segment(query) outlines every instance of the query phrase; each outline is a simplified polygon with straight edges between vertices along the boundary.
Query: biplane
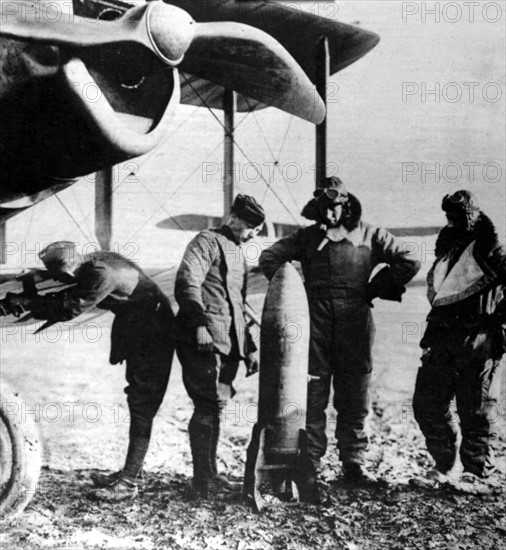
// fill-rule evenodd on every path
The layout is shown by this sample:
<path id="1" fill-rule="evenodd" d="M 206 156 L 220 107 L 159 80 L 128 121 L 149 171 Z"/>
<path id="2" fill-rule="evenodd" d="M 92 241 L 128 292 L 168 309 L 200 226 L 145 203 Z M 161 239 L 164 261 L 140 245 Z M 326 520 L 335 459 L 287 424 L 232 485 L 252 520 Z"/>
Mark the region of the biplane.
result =
<path id="1" fill-rule="evenodd" d="M 17 214 L 69 186 L 88 173 L 100 172 L 96 188 L 103 195 L 96 203 L 96 234 L 105 244 L 110 233 L 112 198 L 108 175 L 112 166 L 154 150 L 168 134 L 178 103 L 228 110 L 233 91 L 233 109 L 243 113 L 272 106 L 324 128 L 325 114 L 325 78 L 355 62 L 375 46 L 380 38 L 373 32 L 265 0 L 151 0 L 74 0 L 68 3 L 51 0 L 0 0 L 0 214 L 0 226 Z M 37 482 L 40 459 L 36 433 L 26 424 L 22 426 L 4 405 L 16 402 L 13 394 L 2 395 L 0 435 L 1 442 L 0 513 L 17 513 L 26 506 Z M 10 290 L 41 291 L 52 289 L 52 283 L 40 272 L 7 272 L 0 277 L 0 298 Z M 7 323 L 15 321 L 13 314 L 2 318 Z M 318 85 L 319 74 L 323 72 L 323 85 Z"/>

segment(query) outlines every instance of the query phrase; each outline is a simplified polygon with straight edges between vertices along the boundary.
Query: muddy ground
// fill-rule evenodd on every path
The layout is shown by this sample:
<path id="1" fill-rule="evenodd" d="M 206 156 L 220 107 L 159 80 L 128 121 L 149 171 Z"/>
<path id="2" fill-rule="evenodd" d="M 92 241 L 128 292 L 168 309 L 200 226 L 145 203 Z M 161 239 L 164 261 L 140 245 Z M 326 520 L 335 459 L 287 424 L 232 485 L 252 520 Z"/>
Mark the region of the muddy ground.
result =
<path id="1" fill-rule="evenodd" d="M 1 354 L 2 378 L 23 395 L 27 414 L 38 419 L 44 440 L 44 464 L 37 493 L 21 516 L 1 523 L 0 548 L 32 550 L 40 549 L 77 550 L 92 548 L 131 550 L 144 549 L 303 550 L 316 549 L 506 549 L 505 494 L 504 478 L 494 493 L 487 496 L 462 495 L 448 488 L 433 490 L 416 487 L 410 482 L 432 465 L 412 414 L 410 402 L 418 365 L 418 343 L 427 309 L 422 287 L 410 288 L 402 305 L 379 303 L 374 309 L 377 328 L 369 461 L 371 469 L 386 482 L 368 490 L 342 485 L 333 436 L 333 417 L 329 410 L 329 451 L 324 461 L 320 484 L 321 505 L 276 504 L 260 515 L 238 493 L 223 500 L 196 501 L 191 494 L 191 463 L 187 433 L 191 407 L 182 384 L 179 364 L 175 361 L 168 393 L 156 421 L 153 440 L 147 459 L 145 488 L 136 500 L 114 504 L 97 502 L 89 498 L 90 473 L 95 470 L 113 471 L 121 466 L 127 441 L 128 420 L 123 391 L 123 367 L 107 365 L 110 317 L 103 316 L 66 330 L 54 329 L 37 339 L 32 329 L 3 332 Z M 239 479 L 244 472 L 245 452 L 256 416 L 257 377 L 245 378 L 241 371 L 236 384 L 237 394 L 223 414 L 219 467 L 229 477 Z M 500 437 L 497 444 L 499 464 L 506 463 L 504 392 L 497 418 Z M 251 300 L 260 308 L 262 293 L 257 292 Z"/>

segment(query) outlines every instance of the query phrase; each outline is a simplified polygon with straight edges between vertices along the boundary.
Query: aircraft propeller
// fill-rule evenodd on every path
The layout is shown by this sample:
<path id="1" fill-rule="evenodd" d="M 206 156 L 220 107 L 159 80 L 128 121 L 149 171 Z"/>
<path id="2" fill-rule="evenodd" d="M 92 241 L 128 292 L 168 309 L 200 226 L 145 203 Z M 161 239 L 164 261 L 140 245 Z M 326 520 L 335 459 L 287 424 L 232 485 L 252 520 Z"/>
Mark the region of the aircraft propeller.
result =
<path id="1" fill-rule="evenodd" d="M 174 66 L 180 63 L 193 38 L 196 23 L 184 10 L 160 1 L 148 3 L 140 7 L 131 9 L 120 19 L 113 21 L 90 20 L 76 15 L 62 14 L 61 7 L 56 3 L 46 3 L 5 0 L 0 0 L 0 10 L 2 21 L 0 33 L 5 36 L 44 43 L 78 47 L 87 47 L 100 46 L 122 42 L 134 42 L 142 45 L 150 50 L 165 63 Z"/>
<path id="2" fill-rule="evenodd" d="M 112 21 L 92 20 L 72 14 L 62 14 L 60 6 L 55 2 L 39 2 L 0 0 L 0 11 L 2 19 L 0 35 L 35 42 L 83 48 L 89 48 L 127 42 L 135 42 L 147 48 L 166 64 L 176 66 L 184 60 L 183 70 L 222 86 L 233 89 L 248 97 L 265 104 L 275 106 L 285 111 L 317 124 L 325 117 L 325 107 L 313 84 L 298 63 L 278 41 L 263 31 L 242 23 L 230 22 L 196 23 L 185 10 L 160 1 L 152 1 L 142 6 L 130 9 L 120 18 Z"/>

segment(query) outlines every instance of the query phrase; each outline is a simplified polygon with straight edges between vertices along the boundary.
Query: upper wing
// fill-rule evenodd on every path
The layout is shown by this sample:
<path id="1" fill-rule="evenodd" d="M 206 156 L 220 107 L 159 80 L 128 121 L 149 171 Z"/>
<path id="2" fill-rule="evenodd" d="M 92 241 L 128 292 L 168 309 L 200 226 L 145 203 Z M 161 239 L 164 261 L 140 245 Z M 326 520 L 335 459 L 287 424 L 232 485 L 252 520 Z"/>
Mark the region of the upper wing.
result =
<path id="1" fill-rule="evenodd" d="M 171 0 L 171 3 L 187 11 L 197 22 L 214 22 L 235 21 L 260 29 L 277 41 L 292 56 L 312 82 L 316 80 L 317 65 L 321 39 L 324 35 L 328 40 L 330 68 L 330 75 L 338 72 L 362 57 L 379 42 L 379 36 L 373 32 L 327 18 L 318 16 L 268 1 L 260 0 Z M 223 87 L 214 85 L 200 73 L 197 79 L 192 70 L 205 53 L 203 43 L 200 47 L 197 43 L 191 45 L 181 66 L 181 71 L 190 73 L 190 77 L 182 80 L 182 102 L 195 105 L 205 104 L 214 108 L 223 108 Z M 238 99 L 238 111 L 245 111 L 266 107 L 261 101 L 255 101 L 245 92 Z M 292 83 L 297 89 L 297 75 L 293 74 Z M 256 70 L 252 63 L 251 71 Z"/>

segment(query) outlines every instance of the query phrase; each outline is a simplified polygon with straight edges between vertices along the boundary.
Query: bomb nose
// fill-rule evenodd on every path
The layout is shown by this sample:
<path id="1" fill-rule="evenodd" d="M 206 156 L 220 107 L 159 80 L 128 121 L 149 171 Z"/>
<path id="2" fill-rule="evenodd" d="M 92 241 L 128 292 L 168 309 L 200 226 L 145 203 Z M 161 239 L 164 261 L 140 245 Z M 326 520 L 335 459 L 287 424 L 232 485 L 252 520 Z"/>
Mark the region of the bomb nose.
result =
<path id="1" fill-rule="evenodd" d="M 147 30 L 152 46 L 162 60 L 172 66 L 178 65 L 182 60 L 194 37 L 196 25 L 195 22 L 187 12 L 179 8 L 160 1 L 148 3 L 149 11 L 147 21 Z"/>

